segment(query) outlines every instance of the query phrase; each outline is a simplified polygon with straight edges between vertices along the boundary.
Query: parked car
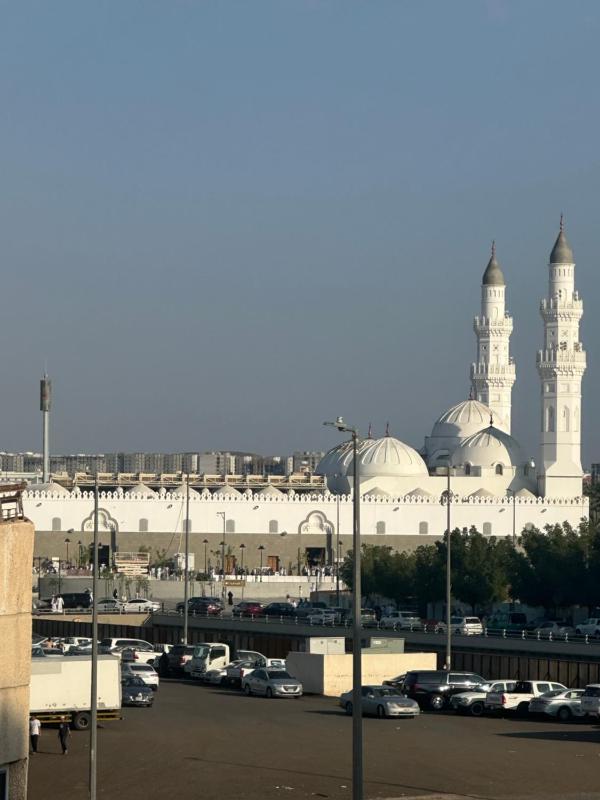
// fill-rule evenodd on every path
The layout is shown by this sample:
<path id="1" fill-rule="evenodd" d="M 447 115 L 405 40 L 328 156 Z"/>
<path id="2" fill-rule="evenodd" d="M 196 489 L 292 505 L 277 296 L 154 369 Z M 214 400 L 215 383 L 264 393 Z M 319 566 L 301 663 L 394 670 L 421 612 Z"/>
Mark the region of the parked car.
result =
<path id="1" fill-rule="evenodd" d="M 465 692 L 461 692 L 452 696 L 450 700 L 450 705 L 458 714 L 470 714 L 474 716 L 479 716 L 483 715 L 485 708 L 485 698 L 489 692 L 499 692 L 512 691 L 516 684 L 515 680 L 502 679 L 481 686 L 474 690 Z"/>
<path id="2" fill-rule="evenodd" d="M 232 610 L 232 616 L 240 618 L 246 617 L 261 616 L 264 607 L 263 604 L 257 601 L 241 601 L 235 605 Z"/>
<path id="3" fill-rule="evenodd" d="M 500 633 L 504 631 L 513 632 L 519 632 L 525 630 L 527 625 L 527 616 L 522 612 L 496 612 L 485 620 L 485 627 L 489 634 Z"/>
<path id="4" fill-rule="evenodd" d="M 573 627 L 569 625 L 564 621 L 558 621 L 545 621 L 534 630 L 533 633 L 541 638 L 563 638 L 569 635 L 573 635 L 575 631 Z"/>
<path id="5" fill-rule="evenodd" d="M 97 602 L 98 611 L 102 612 L 123 613 L 155 612 L 161 610 L 161 604 L 155 601 L 142 598 L 136 598 L 123 601 L 112 598 L 103 598 Z"/>
<path id="6" fill-rule="evenodd" d="M 419 630 L 423 627 L 419 616 L 415 612 L 409 611 L 394 611 L 381 617 L 380 622 L 380 628 Z"/>
<path id="7" fill-rule="evenodd" d="M 418 702 L 421 708 L 427 706 L 435 711 L 442 710 L 449 702 L 450 697 L 455 694 L 473 689 L 477 690 L 489 683 L 484 678 L 474 673 L 438 670 L 407 671 L 403 684 L 403 693 Z"/>
<path id="8" fill-rule="evenodd" d="M 168 674 L 180 674 L 186 671 L 185 668 L 189 661 L 190 662 L 196 646 L 192 645 L 176 644 L 171 648 L 167 654 L 168 666 Z"/>
<path id="9" fill-rule="evenodd" d="M 369 685 L 361 687 L 361 705 L 363 715 L 374 715 L 381 718 L 390 717 L 404 717 L 413 718 L 420 713 L 420 707 L 416 701 L 401 694 L 400 691 L 389 685 Z M 353 694 L 351 690 L 340 695 L 339 705 L 349 714 L 353 714 Z"/>
<path id="10" fill-rule="evenodd" d="M 122 697 L 122 705 L 127 706 L 151 706 L 154 701 L 154 693 L 150 687 L 146 685 L 140 677 L 136 676 L 126 676 L 121 679 Z"/>
<path id="11" fill-rule="evenodd" d="M 273 602 L 266 605 L 263 610 L 263 616 L 268 617 L 286 617 L 290 618 L 296 616 L 296 610 L 291 603 L 283 602 Z"/>
<path id="12" fill-rule="evenodd" d="M 309 601 L 301 601 L 299 605 L 295 608 L 295 613 L 298 618 L 305 618 L 312 614 L 317 609 L 327 609 L 328 607 L 326 603 L 321 601 L 307 602 Z"/>
<path id="13" fill-rule="evenodd" d="M 586 619 L 582 622 L 577 624 L 574 632 L 579 635 L 588 635 L 593 636 L 596 638 L 600 638 L 600 618 L 596 617 Z"/>
<path id="14" fill-rule="evenodd" d="M 337 613 L 334 609 L 326 608 L 317 608 L 305 618 L 310 625 L 335 625 L 338 621 L 338 617 Z"/>
<path id="15" fill-rule="evenodd" d="M 405 673 L 390 679 L 384 680 L 383 683 L 384 686 L 388 686 L 403 692 L 404 682 L 406 675 Z"/>
<path id="16" fill-rule="evenodd" d="M 591 716 L 597 717 L 600 716 L 600 684 L 587 684 L 581 699 L 581 707 L 583 712 Z"/>
<path id="17" fill-rule="evenodd" d="M 188 613 L 203 616 L 219 616 L 222 614 L 224 607 L 222 600 L 216 597 L 193 597 L 188 599 Z M 184 602 L 180 602 L 176 604 L 176 611 L 183 614 L 184 608 Z"/>
<path id="18" fill-rule="evenodd" d="M 244 679 L 251 673 L 257 669 L 266 669 L 264 657 L 262 657 L 262 664 L 261 659 L 253 658 L 243 658 L 229 664 L 225 669 L 225 675 L 222 685 L 243 689 L 244 685 Z"/>
<path id="19" fill-rule="evenodd" d="M 483 626 L 479 617 L 471 616 L 453 616 L 450 621 L 451 623 L 452 632 L 457 635 L 479 635 L 483 634 Z"/>
<path id="20" fill-rule="evenodd" d="M 145 685 L 149 686 L 153 691 L 157 691 L 159 687 L 159 675 L 151 664 L 140 664 L 133 662 L 123 662 L 121 671 L 123 676 L 128 676 L 130 675 L 139 677 L 143 681 Z"/>
<path id="21" fill-rule="evenodd" d="M 561 684 L 547 681 L 517 681 L 513 689 L 509 691 L 489 692 L 485 699 L 485 710 L 492 712 L 515 712 L 520 715 L 528 712 L 530 702 L 536 697 L 551 691 L 566 691 L 567 687 Z"/>
<path id="22" fill-rule="evenodd" d="M 143 640 L 120 638 L 105 638 L 100 641 L 98 649 L 99 653 L 120 655 L 125 649 L 133 653 L 133 660 L 153 664 L 156 656 L 153 645 Z"/>
<path id="23" fill-rule="evenodd" d="M 375 610 L 366 608 L 361 608 L 361 623 L 362 627 L 378 627 L 378 622 Z M 352 612 L 351 611 L 347 619 L 349 625 L 353 624 Z"/>
<path id="24" fill-rule="evenodd" d="M 528 709 L 530 714 L 544 714 L 558 719 L 565 722 L 575 717 L 583 717 L 587 714 L 582 708 L 582 697 L 584 693 L 584 689 L 570 689 L 566 690 L 554 690 L 543 694 L 531 700 Z"/>
<path id="25" fill-rule="evenodd" d="M 64 637 L 59 640 L 58 646 L 66 653 L 74 649 L 80 649 L 85 648 L 91 651 L 92 639 L 88 637 L 71 636 L 69 637 Z"/>
<path id="26" fill-rule="evenodd" d="M 263 695 L 268 698 L 279 697 L 301 697 L 303 689 L 301 683 L 284 670 L 278 670 L 258 668 L 243 676 L 242 687 L 244 692 L 249 696 L 254 694 L 259 695 Z"/>

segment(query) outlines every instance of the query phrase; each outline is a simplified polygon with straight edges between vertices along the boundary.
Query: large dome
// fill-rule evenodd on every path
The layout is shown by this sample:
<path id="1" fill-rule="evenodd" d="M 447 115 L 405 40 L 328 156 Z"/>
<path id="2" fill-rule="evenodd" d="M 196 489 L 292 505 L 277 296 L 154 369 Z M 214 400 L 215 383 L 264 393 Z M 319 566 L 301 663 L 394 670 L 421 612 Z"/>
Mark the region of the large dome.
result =
<path id="1" fill-rule="evenodd" d="M 330 477 L 337 476 L 341 477 L 347 474 L 348 467 L 353 458 L 353 445 L 352 440 L 348 440 L 342 442 L 327 452 L 316 467 L 315 474 Z M 364 440 L 358 444 L 359 452 L 365 443 L 372 440 Z"/>
<path id="2" fill-rule="evenodd" d="M 440 416 L 434 425 L 431 434 L 431 438 L 445 438 L 450 437 L 465 438 L 489 426 L 493 413 L 488 406 L 474 399 L 468 399 L 453 406 Z"/>
<path id="3" fill-rule="evenodd" d="M 427 466 L 417 451 L 401 441 L 391 436 L 385 436 L 378 439 L 365 441 L 359 452 L 360 478 L 388 477 L 403 477 L 428 475 Z M 348 472 L 353 475 L 353 462 L 348 465 Z"/>
<path id="4" fill-rule="evenodd" d="M 522 458 L 520 448 L 517 442 L 513 437 L 501 430 L 490 425 L 485 429 L 474 434 L 463 441 L 453 452 L 451 456 L 451 465 L 455 467 L 468 465 L 485 468 L 489 468 L 499 465 L 506 467 L 519 467 L 522 463 Z"/>

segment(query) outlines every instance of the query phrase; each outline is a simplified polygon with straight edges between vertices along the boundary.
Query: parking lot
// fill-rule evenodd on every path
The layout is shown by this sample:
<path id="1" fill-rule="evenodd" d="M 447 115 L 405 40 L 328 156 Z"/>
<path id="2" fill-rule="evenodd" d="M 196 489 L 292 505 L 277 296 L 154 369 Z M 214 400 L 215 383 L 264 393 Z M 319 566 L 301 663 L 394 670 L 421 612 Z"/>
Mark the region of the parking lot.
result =
<path id="1" fill-rule="evenodd" d="M 208 800 L 328 797 L 349 799 L 351 795 L 351 721 L 337 706 L 335 700 L 318 697 L 284 700 L 267 700 L 189 682 L 163 681 L 152 709 L 124 709 L 124 720 L 105 724 L 99 732 L 98 797 L 122 796 L 130 800 L 175 797 L 179 800 Z M 401 798 L 446 795 L 493 800 L 547 798 L 600 798 L 600 726 L 589 722 L 565 724 L 533 720 L 459 717 L 449 714 L 424 714 L 415 720 L 365 719 L 365 798 Z M 69 755 L 61 756 L 56 730 L 49 727 L 43 730 L 39 753 L 30 759 L 29 800 L 63 797 L 73 800 L 87 799 L 88 733 L 72 733 Z"/>

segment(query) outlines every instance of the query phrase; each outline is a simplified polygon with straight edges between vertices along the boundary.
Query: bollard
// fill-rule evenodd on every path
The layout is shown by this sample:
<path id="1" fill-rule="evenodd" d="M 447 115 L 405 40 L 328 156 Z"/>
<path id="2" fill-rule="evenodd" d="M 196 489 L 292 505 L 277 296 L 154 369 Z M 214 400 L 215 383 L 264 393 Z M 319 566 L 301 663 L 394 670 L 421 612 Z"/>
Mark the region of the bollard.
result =
<path id="1" fill-rule="evenodd" d="M 502 638 L 507 638 L 507 634 L 506 629 L 502 629 Z"/>

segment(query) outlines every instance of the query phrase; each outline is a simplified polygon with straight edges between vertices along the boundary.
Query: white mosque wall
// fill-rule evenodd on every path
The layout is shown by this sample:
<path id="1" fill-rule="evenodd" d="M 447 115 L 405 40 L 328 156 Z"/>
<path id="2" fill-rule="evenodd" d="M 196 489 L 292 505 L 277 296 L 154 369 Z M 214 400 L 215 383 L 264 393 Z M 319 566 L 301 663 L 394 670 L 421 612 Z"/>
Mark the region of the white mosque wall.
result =
<path id="1" fill-rule="evenodd" d="M 339 534 L 348 535 L 352 532 L 352 501 L 349 496 L 323 495 L 300 495 L 258 499 L 249 493 L 231 499 L 215 496 L 190 498 L 190 532 L 197 534 L 215 535 L 222 533 L 224 511 L 227 534 L 255 535 L 271 541 L 271 549 L 279 536 L 302 536 L 302 546 L 310 546 L 310 536 L 336 533 L 339 515 Z M 485 535 L 506 536 L 513 534 L 513 511 L 517 533 L 525 527 L 568 522 L 575 526 L 589 513 L 588 498 L 524 498 L 500 497 L 466 498 L 462 482 L 474 481 L 465 477 L 452 482 L 451 526 L 461 528 L 475 527 Z M 385 541 L 386 537 L 409 536 L 440 536 L 445 531 L 447 509 L 439 499 L 446 486 L 444 478 L 430 478 L 436 485 L 436 497 L 427 498 L 415 497 L 364 497 L 361 504 L 361 529 L 363 535 Z M 185 531 L 185 498 L 180 495 L 145 497 L 100 492 L 100 531 L 114 530 L 118 533 L 139 533 L 138 542 L 146 532 L 171 534 Z M 39 532 L 90 533 L 93 527 L 93 493 L 47 496 L 43 493 L 27 492 L 23 496 L 25 513 Z M 479 487 L 472 482 L 468 489 L 470 494 Z"/>

